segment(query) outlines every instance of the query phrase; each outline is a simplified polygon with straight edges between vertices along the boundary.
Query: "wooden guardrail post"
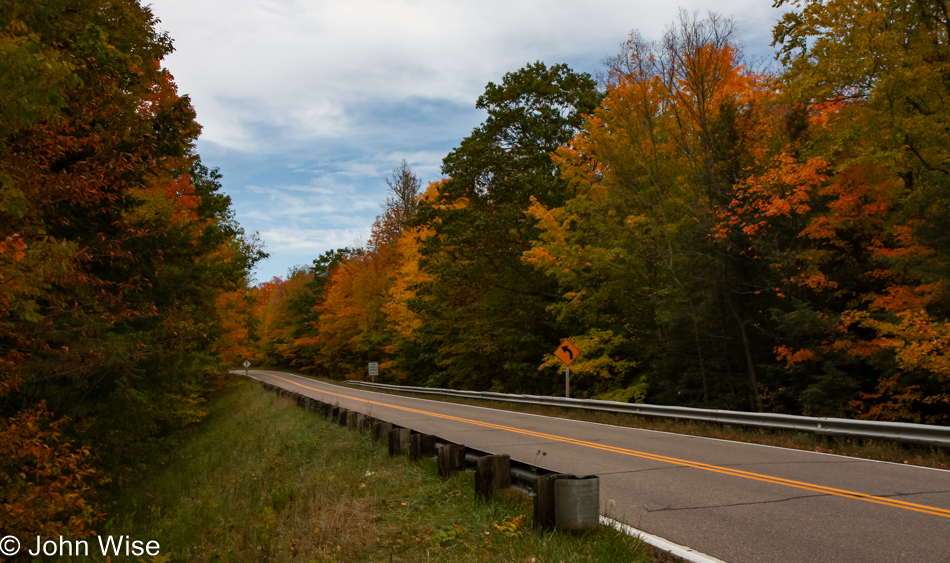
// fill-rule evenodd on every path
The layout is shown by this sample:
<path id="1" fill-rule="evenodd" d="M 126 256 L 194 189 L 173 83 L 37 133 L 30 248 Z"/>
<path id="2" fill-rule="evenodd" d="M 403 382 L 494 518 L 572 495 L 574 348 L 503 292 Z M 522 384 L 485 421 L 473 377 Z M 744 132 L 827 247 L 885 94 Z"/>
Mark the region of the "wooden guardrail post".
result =
<path id="1" fill-rule="evenodd" d="M 510 456 L 506 454 L 501 454 L 497 455 L 489 455 L 478 458 L 476 462 L 475 485 L 476 494 L 486 498 L 490 498 L 494 490 L 508 488 L 511 486 L 510 472 Z"/>
<path id="2" fill-rule="evenodd" d="M 337 423 L 342 426 L 347 426 L 347 417 L 350 411 L 344 408 L 340 408 L 338 414 Z"/>
<path id="3" fill-rule="evenodd" d="M 440 476 L 445 477 L 456 471 L 463 469 L 465 465 L 465 446 L 463 445 L 449 443 L 442 446 L 437 449 L 438 465 L 438 472 Z"/>
<path id="4" fill-rule="evenodd" d="M 432 457 L 435 453 L 435 436 L 426 434 L 412 434 L 410 437 L 409 451 L 410 459 L 416 461 L 425 457 Z"/>
<path id="5" fill-rule="evenodd" d="M 389 455 L 393 457 L 400 454 L 409 444 L 411 430 L 407 428 L 393 428 L 389 433 Z"/>
<path id="6" fill-rule="evenodd" d="M 368 415 L 364 415 L 361 428 L 368 431 L 372 432 L 375 423 L 379 421 L 373 417 Z"/>
<path id="7" fill-rule="evenodd" d="M 357 429 L 357 417 L 360 413 L 353 411 L 348 411 L 346 421 L 346 425 L 349 429 L 353 430 Z"/>
<path id="8" fill-rule="evenodd" d="M 388 437 L 389 433 L 393 428 L 393 425 L 390 423 L 377 420 L 373 426 L 373 436 L 375 440 L 380 441 L 384 439 L 384 437 Z"/>
<path id="9" fill-rule="evenodd" d="M 554 527 L 556 522 L 555 503 L 555 481 L 563 475 L 554 473 L 538 477 L 535 484 L 533 510 L 534 508 L 533 521 L 534 528 L 542 529 L 550 529 Z"/>

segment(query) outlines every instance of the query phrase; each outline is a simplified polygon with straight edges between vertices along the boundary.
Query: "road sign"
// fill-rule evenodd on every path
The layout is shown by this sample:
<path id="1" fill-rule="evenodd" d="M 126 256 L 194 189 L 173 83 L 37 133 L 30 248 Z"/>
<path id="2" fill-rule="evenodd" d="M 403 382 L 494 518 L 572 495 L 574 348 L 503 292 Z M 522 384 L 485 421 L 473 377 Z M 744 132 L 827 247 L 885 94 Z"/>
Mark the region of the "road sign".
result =
<path id="1" fill-rule="evenodd" d="M 579 350 L 568 340 L 564 340 L 554 353 L 565 365 L 569 366 L 580 354 Z"/>
<path id="2" fill-rule="evenodd" d="M 378 362 L 370 362 L 369 365 L 368 369 L 368 373 L 369 375 L 374 377 L 378 375 Z"/>
<path id="3" fill-rule="evenodd" d="M 251 364 L 250 364 L 249 360 L 245 360 L 243 363 L 243 365 L 246 369 L 250 367 Z"/>

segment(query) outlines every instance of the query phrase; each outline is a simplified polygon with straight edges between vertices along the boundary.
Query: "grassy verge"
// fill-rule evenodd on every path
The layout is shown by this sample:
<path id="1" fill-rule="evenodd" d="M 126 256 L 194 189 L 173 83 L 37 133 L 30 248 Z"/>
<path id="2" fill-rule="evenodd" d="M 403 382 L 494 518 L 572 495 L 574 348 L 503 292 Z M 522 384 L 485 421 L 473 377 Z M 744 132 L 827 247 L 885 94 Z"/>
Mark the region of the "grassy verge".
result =
<path id="1" fill-rule="evenodd" d="M 423 395 L 378 389 L 373 391 L 440 401 L 576 420 L 713 438 L 842 455 L 847 456 L 950 470 L 950 449 L 897 443 L 886 441 L 824 436 L 800 432 L 729 426 L 702 422 L 686 421 L 593 411 L 454 397 L 442 397 L 434 395 Z M 323 378 L 312 378 L 332 384 L 340 384 L 340 381 Z M 280 368 L 272 368 L 276 371 L 295 372 Z"/>
<path id="2" fill-rule="evenodd" d="M 306 562 L 411 561 L 523 561 L 527 562 L 620 561 L 670 561 L 632 538 L 606 528 L 582 534 L 557 532 L 537 533 L 529 528 L 531 505 L 526 495 L 500 490 L 492 500 L 482 500 L 474 495 L 472 475 L 463 472 L 445 480 L 438 477 L 433 462 L 414 463 L 406 457 L 389 458 L 384 444 L 374 443 L 368 434 L 348 430 L 260 389 L 254 382 L 245 380 L 218 400 L 208 418 L 172 457 L 173 462 L 124 495 L 102 534 L 122 534 L 161 542 L 161 561 L 302 561 Z"/>

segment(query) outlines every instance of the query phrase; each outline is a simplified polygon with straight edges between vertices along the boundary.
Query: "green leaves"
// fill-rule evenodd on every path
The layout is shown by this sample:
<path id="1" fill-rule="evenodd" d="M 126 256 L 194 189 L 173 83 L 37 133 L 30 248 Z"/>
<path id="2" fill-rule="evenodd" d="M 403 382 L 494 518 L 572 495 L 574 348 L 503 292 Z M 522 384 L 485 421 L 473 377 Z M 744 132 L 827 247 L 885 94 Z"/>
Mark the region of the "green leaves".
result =
<path id="1" fill-rule="evenodd" d="M 487 120 L 444 159 L 442 172 L 453 179 L 443 192 L 450 198 L 465 197 L 499 206 L 514 205 L 523 209 L 528 203 L 529 196 L 533 195 L 545 202 L 562 201 L 563 189 L 549 154 L 567 142 L 579 127 L 583 115 L 592 112 L 601 99 L 594 82 L 587 74 L 576 74 L 563 64 L 547 67 L 544 63 L 536 62 L 505 76 L 500 85 L 489 83 L 475 106 L 488 111 Z"/>
<path id="2" fill-rule="evenodd" d="M 466 387 L 487 388 L 495 383 L 506 389 L 549 388 L 552 382 L 540 383 L 536 368 L 542 355 L 557 343 L 557 328 L 546 310 L 556 296 L 551 281 L 521 262 L 521 254 L 528 249 L 534 228 L 523 213 L 534 197 L 549 203 L 565 201 L 567 183 L 560 178 L 550 155 L 560 145 L 568 141 L 580 125 L 583 114 L 593 111 L 601 97 L 589 75 L 575 73 L 564 65 L 547 66 L 538 62 L 505 76 L 500 84 L 489 83 L 476 105 L 488 111 L 487 120 L 443 160 L 443 173 L 451 177 L 440 185 L 433 199 L 422 204 L 416 221 L 434 232 L 424 240 L 422 267 L 431 280 L 420 289 L 419 313 L 424 317 L 425 333 L 446 379 Z"/>
<path id="3" fill-rule="evenodd" d="M 222 381 L 223 367 L 214 354 L 217 339 L 227 329 L 215 306 L 219 296 L 245 289 L 250 268 L 264 251 L 234 223 L 229 198 L 220 193 L 220 175 L 202 166 L 192 150 L 199 128 L 188 99 L 179 96 L 170 75 L 160 67 L 160 58 L 171 51 L 170 39 L 154 30 L 152 14 L 135 0 L 44 1 L 10 0 L 0 15 L 0 276 L 0 406 L 4 420 L 30 421 L 36 404 L 49 404 L 54 419 L 75 421 L 62 424 L 63 433 L 95 450 L 96 463 L 112 472 L 120 485 L 155 456 L 180 430 L 202 418 L 201 405 Z M 4 500 L 67 530 L 89 510 L 90 488 L 80 489 L 51 509 L 22 496 L 29 487 L 2 492 Z M 85 471 L 88 451 L 78 455 L 54 432 L 39 433 L 34 445 L 55 458 L 50 464 Z M 16 428 L 0 424 L 0 442 L 17 435 Z"/>

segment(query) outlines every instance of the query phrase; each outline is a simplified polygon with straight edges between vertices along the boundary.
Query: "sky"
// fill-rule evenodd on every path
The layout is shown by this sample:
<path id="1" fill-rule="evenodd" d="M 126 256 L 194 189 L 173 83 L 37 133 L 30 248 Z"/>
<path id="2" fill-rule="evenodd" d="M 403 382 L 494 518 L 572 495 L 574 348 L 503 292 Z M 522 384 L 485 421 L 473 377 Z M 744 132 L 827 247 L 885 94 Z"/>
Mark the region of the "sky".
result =
<path id="1" fill-rule="evenodd" d="M 177 49 L 163 61 L 178 85 L 179 93 L 190 97 L 203 130 L 196 147 L 204 165 L 220 169 L 224 191 L 231 196 L 237 219 L 247 233 L 259 232 L 270 257 L 257 265 L 256 282 L 284 275 L 295 265 L 308 265 L 324 251 L 363 244 L 387 194 L 385 180 L 404 159 L 424 184 L 440 179 L 441 160 L 486 117 L 474 104 L 486 85 L 532 62 L 567 63 L 573 70 L 595 76 L 604 70 L 603 59 L 614 55 L 633 29 L 647 39 L 658 39 L 682 9 L 704 15 L 708 9 L 733 19 L 747 56 L 771 60 L 771 28 L 780 15 L 769 0 L 682 1 L 678 4 L 641 0 L 483 0 L 476 2 L 433 0 L 154 0 L 148 4 Z"/>

